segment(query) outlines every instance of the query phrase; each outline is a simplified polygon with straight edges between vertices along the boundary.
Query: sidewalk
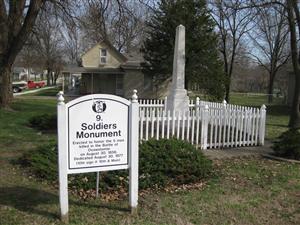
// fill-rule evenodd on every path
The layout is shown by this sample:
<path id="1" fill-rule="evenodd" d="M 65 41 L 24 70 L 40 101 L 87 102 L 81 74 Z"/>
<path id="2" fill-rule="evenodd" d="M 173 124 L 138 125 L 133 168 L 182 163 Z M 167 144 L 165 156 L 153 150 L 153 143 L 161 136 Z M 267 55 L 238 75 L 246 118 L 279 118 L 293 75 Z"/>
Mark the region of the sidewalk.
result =
<path id="1" fill-rule="evenodd" d="M 272 154 L 273 152 L 272 147 L 271 149 L 272 143 L 269 141 L 265 141 L 265 142 L 264 146 L 250 146 L 233 148 L 215 149 L 202 150 L 202 151 L 208 158 L 213 159 L 224 159 L 237 158 L 255 156 L 259 156 L 267 154 Z"/>
<path id="2" fill-rule="evenodd" d="M 25 91 L 12 94 L 14 95 L 12 96 L 17 96 L 24 95 L 37 92 L 44 90 L 56 88 L 56 86 L 49 86 L 51 87 L 46 87 L 35 89 Z"/>

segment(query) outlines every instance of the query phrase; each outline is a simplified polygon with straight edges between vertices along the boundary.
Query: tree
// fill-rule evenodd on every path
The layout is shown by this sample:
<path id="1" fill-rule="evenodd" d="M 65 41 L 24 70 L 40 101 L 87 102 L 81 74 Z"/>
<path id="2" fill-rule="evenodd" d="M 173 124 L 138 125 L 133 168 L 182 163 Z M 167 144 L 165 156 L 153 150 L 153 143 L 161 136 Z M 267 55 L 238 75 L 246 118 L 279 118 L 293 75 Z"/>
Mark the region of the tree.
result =
<path id="1" fill-rule="evenodd" d="M 204 0 L 162 0 L 159 4 L 153 15 L 147 25 L 147 36 L 142 49 L 146 63 L 143 65 L 145 74 L 154 75 L 157 84 L 171 76 L 175 36 L 176 32 L 176 28 L 180 23 L 186 27 L 186 69 L 185 73 L 186 89 L 189 83 L 198 84 L 210 94 L 218 98 L 223 98 L 223 89 L 224 76 L 221 63 L 218 57 L 217 48 L 217 37 L 214 31 L 214 24 L 210 17 Z"/>
<path id="2" fill-rule="evenodd" d="M 19 53 L 27 39 L 35 22 L 35 20 L 45 1 L 41 0 L 30 0 L 32 1 L 21 0 L 17 1 L 13 0 L 8 1 L 0 0 L 0 67 L 0 77 L 1 81 L 0 104 L 1 107 L 8 108 L 10 103 L 12 99 L 11 76 L 11 69 L 17 55 Z"/>
<path id="3" fill-rule="evenodd" d="M 140 48 L 144 27 L 144 21 L 148 14 L 147 9 L 143 4 L 136 0 L 130 1 L 106 0 L 101 1 L 97 0 L 88 0 L 86 4 L 85 3 L 86 8 L 80 20 L 83 33 L 86 41 L 93 45 L 104 40 L 108 40 L 116 47 L 118 51 L 127 52 L 135 51 Z"/>
<path id="4" fill-rule="evenodd" d="M 220 42 L 220 47 L 219 49 L 222 55 L 224 64 L 224 71 L 226 75 L 227 79 L 225 90 L 225 99 L 228 103 L 230 99 L 231 76 L 233 72 L 238 49 L 241 39 L 251 28 L 251 23 L 254 17 L 253 12 L 248 8 L 244 9 L 240 9 L 240 7 L 244 2 L 240 0 L 211 0 L 210 2 L 212 10 L 211 9 L 211 14 L 217 26 L 219 37 Z"/>
<path id="5" fill-rule="evenodd" d="M 43 9 L 46 3 L 52 4 L 55 9 L 56 16 L 63 18 L 62 21 L 64 21 L 66 17 L 71 18 L 78 16 L 78 8 L 83 9 L 83 3 L 92 1 L 99 2 L 112 2 L 109 0 L 86 0 L 82 1 L 74 0 L 0 0 L 0 73 L 0 82 L 1 86 L 0 95 L 0 107 L 4 108 L 8 108 L 12 98 L 11 74 L 12 66 L 18 54 L 31 33 L 36 21 L 37 16 Z M 114 0 L 121 10 L 121 6 L 125 1 L 123 0 Z"/>
<path id="6" fill-rule="evenodd" d="M 293 101 L 290 117 L 289 123 L 289 127 L 294 128 L 300 128 L 300 57 L 299 48 L 297 42 L 297 29 L 298 31 L 298 38 L 300 34 L 300 11 L 298 5 L 297 0 L 286 0 L 286 4 L 290 34 L 291 55 L 294 73 L 295 75 L 295 85 Z"/>
<path id="7" fill-rule="evenodd" d="M 257 8 L 257 16 L 255 20 L 255 29 L 249 32 L 249 36 L 253 43 L 256 48 L 250 53 L 263 68 L 269 73 L 268 98 L 269 103 L 272 103 L 274 81 L 277 73 L 280 68 L 287 63 L 290 57 L 290 52 L 288 48 L 288 35 L 289 33 L 287 21 L 285 13 L 286 8 L 279 5 L 272 5 L 268 7 Z"/>
<path id="8" fill-rule="evenodd" d="M 252 8 L 271 6 L 269 5 L 279 5 L 286 8 L 286 15 L 288 20 L 290 39 L 290 43 L 291 55 L 293 70 L 295 77 L 295 86 L 293 99 L 290 116 L 289 123 L 289 128 L 300 128 L 300 48 L 298 44 L 298 40 L 297 37 L 300 37 L 300 12 L 297 0 L 267 0 L 262 2 L 258 4 L 255 0 L 250 0 L 250 5 L 247 1 L 243 8 L 253 7 Z"/>
<path id="9" fill-rule="evenodd" d="M 82 35 L 80 29 L 81 28 L 71 21 L 66 23 L 65 32 L 62 31 L 62 32 L 64 39 L 64 48 L 65 54 L 64 54 L 68 60 L 67 61 L 71 64 L 75 65 L 80 66 L 81 64 L 80 52 L 82 51 L 82 39 L 81 41 Z"/>
<path id="10" fill-rule="evenodd" d="M 37 19 L 33 35 L 35 39 L 35 43 L 34 47 L 41 60 L 43 61 L 44 66 L 47 70 L 47 85 L 53 85 L 56 80 L 53 73 L 62 66 L 56 66 L 62 64 L 63 46 L 63 38 L 61 30 L 62 25 L 58 18 L 50 12 L 54 9 L 50 6 L 48 6 L 48 10 L 40 14 Z"/>
<path id="11" fill-rule="evenodd" d="M 4 108 L 8 108 L 12 98 L 11 74 L 12 66 L 18 54 L 31 33 L 37 17 L 43 8 L 46 2 L 53 4 L 58 12 L 62 15 L 64 14 L 71 16 L 71 4 L 76 4 L 75 0 L 12 0 L 0 0 L 0 74 L 1 87 L 0 96 L 0 107 Z"/>

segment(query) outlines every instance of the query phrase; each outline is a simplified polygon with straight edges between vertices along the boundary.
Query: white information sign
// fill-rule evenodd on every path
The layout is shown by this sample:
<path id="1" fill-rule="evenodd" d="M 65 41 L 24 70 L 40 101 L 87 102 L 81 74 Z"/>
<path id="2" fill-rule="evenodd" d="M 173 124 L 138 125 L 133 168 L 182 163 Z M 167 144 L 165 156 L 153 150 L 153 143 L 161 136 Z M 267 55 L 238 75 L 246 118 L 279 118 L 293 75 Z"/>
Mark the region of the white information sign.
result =
<path id="1" fill-rule="evenodd" d="M 80 102 L 76 102 L 70 105 L 67 105 L 68 121 L 68 172 L 71 173 L 97 171 L 110 170 L 115 169 L 116 165 L 118 168 L 128 168 L 129 132 L 128 120 L 129 112 L 129 104 L 120 101 L 102 97 L 97 97 L 95 98 L 89 98 Z"/>
<path id="2" fill-rule="evenodd" d="M 59 196 L 60 202 L 61 221 L 68 223 L 69 202 L 68 201 L 68 174 L 124 169 L 129 169 L 129 204 L 133 212 L 136 211 L 138 202 L 138 113 L 139 109 L 136 92 L 134 89 L 131 101 L 113 95 L 97 94 L 84 96 L 71 101 L 65 104 L 62 91 L 58 95 L 57 113 L 58 137 Z"/>

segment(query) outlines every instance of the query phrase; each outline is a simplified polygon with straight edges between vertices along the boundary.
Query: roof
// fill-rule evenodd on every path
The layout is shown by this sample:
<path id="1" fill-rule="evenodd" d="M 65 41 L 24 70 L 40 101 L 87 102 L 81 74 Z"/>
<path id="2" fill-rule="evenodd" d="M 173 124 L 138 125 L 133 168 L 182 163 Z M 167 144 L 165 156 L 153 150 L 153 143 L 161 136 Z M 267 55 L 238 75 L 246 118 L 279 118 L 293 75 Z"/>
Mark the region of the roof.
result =
<path id="1" fill-rule="evenodd" d="M 22 67 L 13 67 L 13 73 L 18 73 L 25 72 L 24 69 L 26 68 Z"/>
<path id="2" fill-rule="evenodd" d="M 113 73 L 116 74 L 123 74 L 124 72 L 125 71 L 121 68 L 95 68 L 81 67 L 69 65 L 69 66 L 64 67 L 61 72 L 64 73 L 69 73 L 73 74 L 80 73 L 92 73 L 109 74 Z"/>
<path id="3" fill-rule="evenodd" d="M 136 51 L 135 52 L 127 53 L 125 55 L 128 60 L 123 64 L 121 66 L 122 68 L 127 69 L 141 69 L 141 63 L 144 62 L 144 59 L 141 53 Z"/>

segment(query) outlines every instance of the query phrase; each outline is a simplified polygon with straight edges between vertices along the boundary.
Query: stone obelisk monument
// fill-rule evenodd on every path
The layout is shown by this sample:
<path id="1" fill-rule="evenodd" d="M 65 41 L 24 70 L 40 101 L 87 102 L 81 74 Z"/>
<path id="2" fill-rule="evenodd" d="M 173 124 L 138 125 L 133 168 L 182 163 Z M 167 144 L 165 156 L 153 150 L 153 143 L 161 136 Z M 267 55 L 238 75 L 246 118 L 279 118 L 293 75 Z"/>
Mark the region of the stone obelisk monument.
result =
<path id="1" fill-rule="evenodd" d="M 170 89 L 169 94 L 167 97 L 167 109 L 173 111 L 173 110 L 178 111 L 187 111 L 188 109 L 189 103 L 189 99 L 187 95 L 187 91 L 184 87 L 185 81 L 185 28 L 183 25 L 179 25 L 176 29 L 175 47 L 174 52 L 173 69 L 172 80 L 171 91 Z"/>

